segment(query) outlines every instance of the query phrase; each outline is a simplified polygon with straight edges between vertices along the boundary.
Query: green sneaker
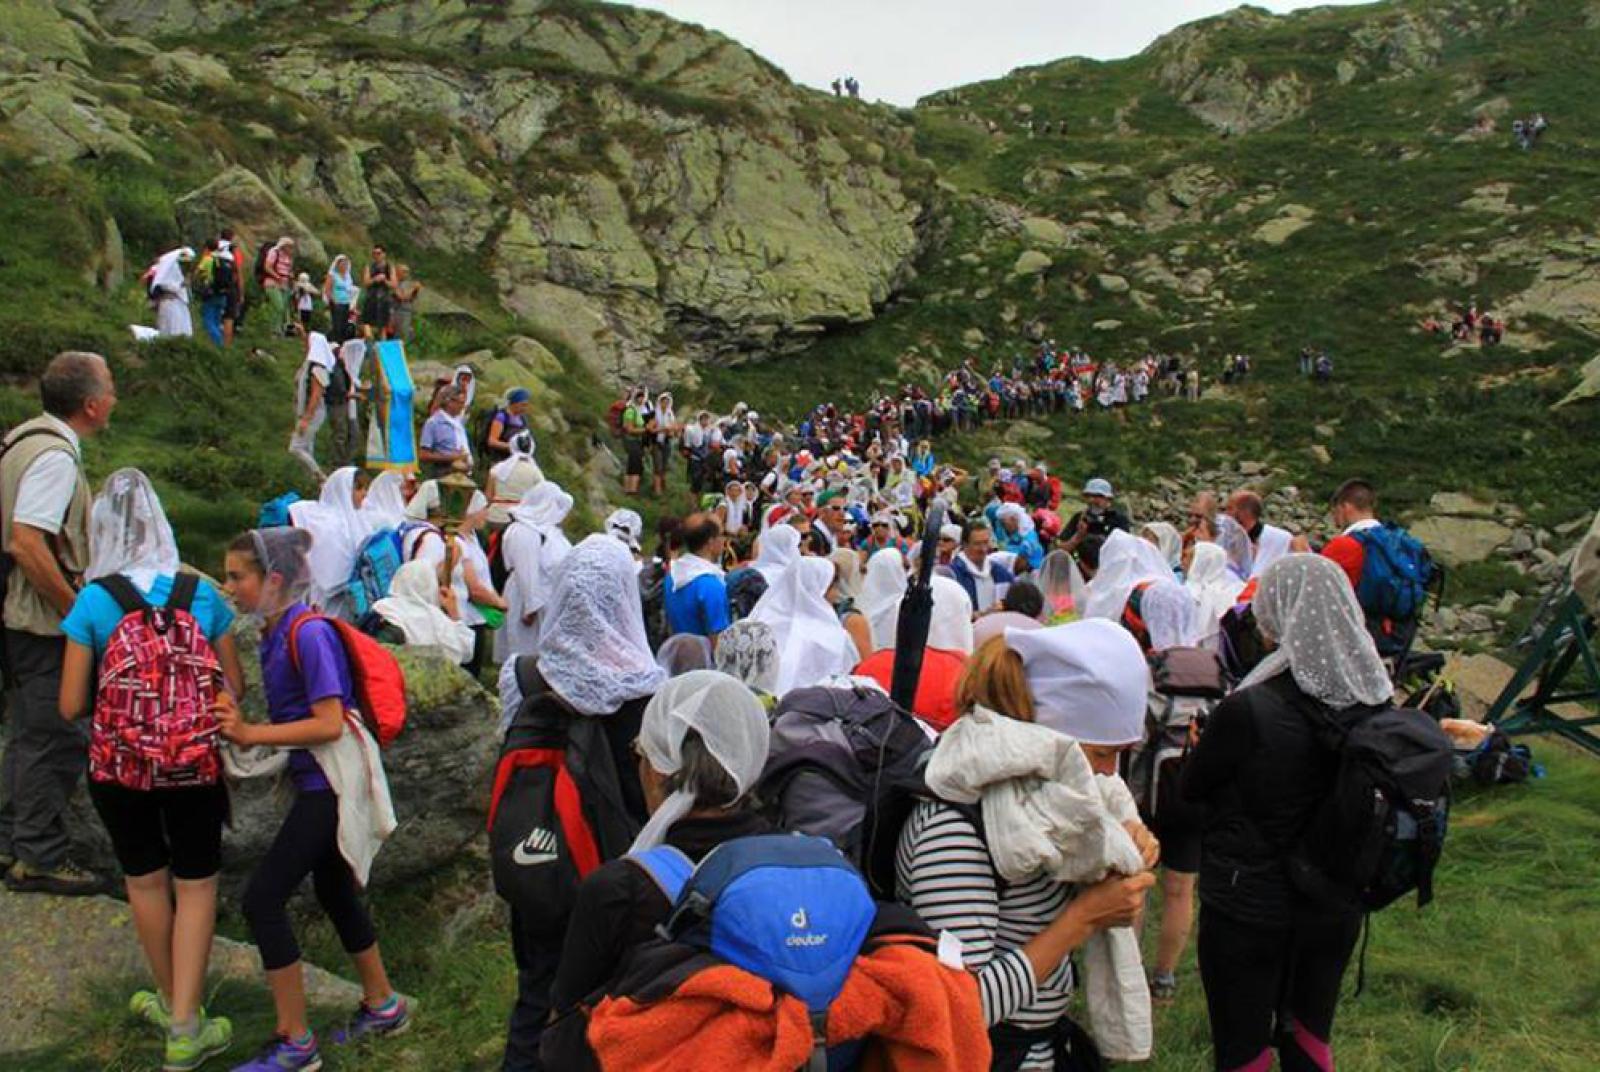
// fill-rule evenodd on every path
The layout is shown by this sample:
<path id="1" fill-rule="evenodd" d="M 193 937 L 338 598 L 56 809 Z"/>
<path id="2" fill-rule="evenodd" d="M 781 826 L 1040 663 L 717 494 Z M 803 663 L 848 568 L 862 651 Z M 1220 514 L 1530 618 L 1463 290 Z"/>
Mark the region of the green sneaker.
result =
<path id="1" fill-rule="evenodd" d="M 227 1050 L 231 1043 L 233 1032 L 231 1022 L 225 1017 L 208 1018 L 201 1016 L 199 1032 L 192 1036 L 169 1035 L 166 1044 L 163 1072 L 189 1072 L 200 1067 L 206 1060 Z"/>
<path id="2" fill-rule="evenodd" d="M 132 1014 L 142 1019 L 165 1034 L 170 1031 L 171 1021 L 171 1012 L 164 999 L 158 991 L 141 990 L 134 993 L 129 1002 L 129 1009 Z"/>

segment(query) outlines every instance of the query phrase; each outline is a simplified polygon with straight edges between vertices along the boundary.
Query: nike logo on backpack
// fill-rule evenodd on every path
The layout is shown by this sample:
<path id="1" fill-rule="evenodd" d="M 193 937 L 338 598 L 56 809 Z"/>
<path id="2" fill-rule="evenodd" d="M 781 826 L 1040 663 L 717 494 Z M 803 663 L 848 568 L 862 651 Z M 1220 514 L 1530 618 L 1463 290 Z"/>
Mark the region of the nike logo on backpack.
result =
<path id="1" fill-rule="evenodd" d="M 536 827 L 529 834 L 525 840 L 517 845 L 512 854 L 513 861 L 518 865 L 529 866 L 555 862 L 558 858 L 558 843 L 552 831 Z"/>

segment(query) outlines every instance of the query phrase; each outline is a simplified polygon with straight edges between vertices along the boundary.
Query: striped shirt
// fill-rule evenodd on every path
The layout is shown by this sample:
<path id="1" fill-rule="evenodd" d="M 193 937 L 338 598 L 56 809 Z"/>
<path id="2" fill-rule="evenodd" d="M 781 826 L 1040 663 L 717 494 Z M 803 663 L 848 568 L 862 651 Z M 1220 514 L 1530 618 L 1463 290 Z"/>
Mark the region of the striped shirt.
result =
<path id="1" fill-rule="evenodd" d="M 961 940 L 964 964 L 977 978 L 986 1024 L 1008 1023 L 1025 1029 L 1052 1028 L 1066 1013 L 1073 986 L 1072 961 L 1068 958 L 1040 985 L 1022 947 L 1055 920 L 1072 896 L 1072 887 L 1050 881 L 1042 875 L 1000 889 L 990 854 L 973 823 L 956 809 L 942 802 L 926 801 L 917 805 L 902 831 L 896 854 L 897 899 L 914 908 L 933 931 L 947 931 Z M 1024 1070 L 1050 1070 L 1055 1068 L 1048 1043 L 1037 1044 L 1020 1067 Z"/>

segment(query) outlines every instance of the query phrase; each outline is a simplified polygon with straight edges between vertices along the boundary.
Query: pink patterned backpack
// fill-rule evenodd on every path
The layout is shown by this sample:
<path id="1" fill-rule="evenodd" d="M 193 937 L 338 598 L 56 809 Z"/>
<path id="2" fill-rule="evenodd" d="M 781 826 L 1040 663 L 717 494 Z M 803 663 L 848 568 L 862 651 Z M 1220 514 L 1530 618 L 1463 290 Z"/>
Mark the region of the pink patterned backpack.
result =
<path id="1" fill-rule="evenodd" d="M 136 790 L 216 784 L 221 775 L 218 724 L 211 708 L 223 681 L 219 661 L 191 609 L 199 581 L 193 574 L 178 573 L 165 607 L 152 607 L 128 579 L 118 574 L 96 581 L 116 600 L 124 615 L 111 636 L 100 662 L 89 759 L 91 779 Z"/>

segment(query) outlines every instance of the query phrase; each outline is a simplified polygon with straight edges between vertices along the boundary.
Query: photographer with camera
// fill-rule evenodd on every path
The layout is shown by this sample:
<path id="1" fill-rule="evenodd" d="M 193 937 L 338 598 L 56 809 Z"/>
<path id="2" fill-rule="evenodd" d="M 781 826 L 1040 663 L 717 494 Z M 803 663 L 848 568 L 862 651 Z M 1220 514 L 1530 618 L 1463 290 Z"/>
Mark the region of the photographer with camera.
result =
<path id="1" fill-rule="evenodd" d="M 1088 481 L 1083 490 L 1085 508 L 1074 514 L 1063 529 L 1059 547 L 1074 554 L 1082 543 L 1094 536 L 1103 540 L 1114 531 L 1131 531 L 1131 522 L 1127 515 L 1114 506 L 1114 488 L 1107 479 L 1097 477 Z"/>

